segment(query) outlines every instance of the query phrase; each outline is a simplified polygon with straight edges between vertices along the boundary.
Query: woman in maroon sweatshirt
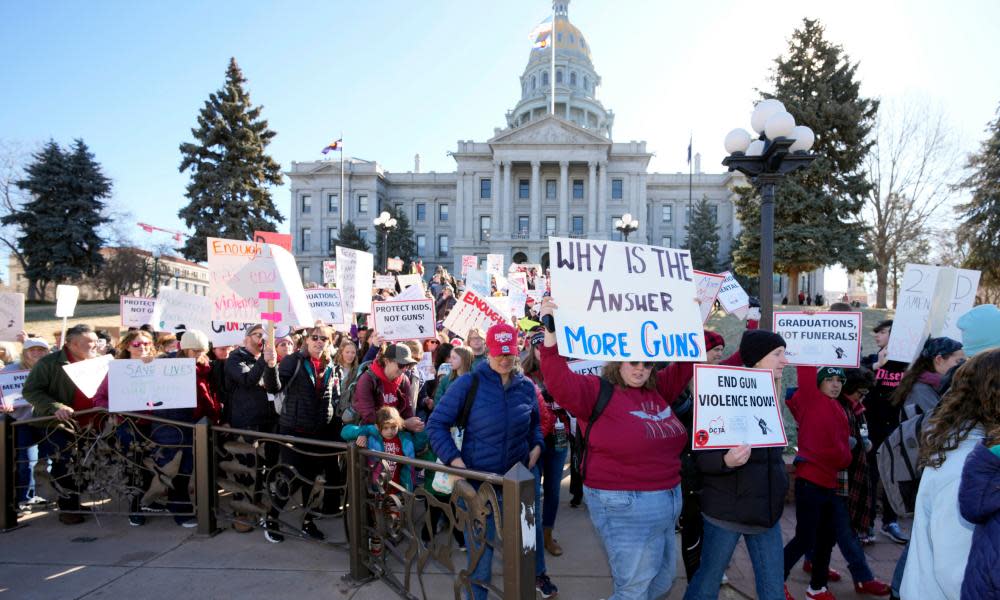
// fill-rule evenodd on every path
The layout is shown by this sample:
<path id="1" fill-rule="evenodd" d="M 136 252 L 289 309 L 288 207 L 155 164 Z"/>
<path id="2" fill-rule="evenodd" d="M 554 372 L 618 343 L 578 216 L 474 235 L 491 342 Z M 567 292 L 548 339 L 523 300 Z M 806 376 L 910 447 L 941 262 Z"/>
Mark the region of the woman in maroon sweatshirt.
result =
<path id="1" fill-rule="evenodd" d="M 676 572 L 677 550 L 674 532 L 681 505 L 680 480 L 680 456 L 687 439 L 684 428 L 656 387 L 652 374 L 653 362 L 608 362 L 601 376 L 615 386 L 611 399 L 589 434 L 589 445 L 583 466 L 584 494 L 593 524 L 601 538 L 610 561 L 615 597 L 659 597 L 670 589 Z M 601 377 L 571 373 L 565 358 L 558 354 L 555 334 L 545 331 L 544 345 L 540 349 L 542 374 L 553 397 L 585 427 L 600 394 Z M 551 315 L 556 304 L 548 297 L 543 299 L 540 315 Z"/>

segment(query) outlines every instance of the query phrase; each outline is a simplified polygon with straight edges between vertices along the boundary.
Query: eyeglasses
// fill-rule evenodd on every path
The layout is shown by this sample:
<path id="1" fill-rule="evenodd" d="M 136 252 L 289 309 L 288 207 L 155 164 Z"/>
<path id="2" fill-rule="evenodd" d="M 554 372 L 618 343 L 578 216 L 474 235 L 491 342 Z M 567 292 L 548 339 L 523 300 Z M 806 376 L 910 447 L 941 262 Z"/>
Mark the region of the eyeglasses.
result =
<path id="1" fill-rule="evenodd" d="M 321 342 L 325 343 L 325 342 L 329 341 L 329 338 L 325 336 L 313 335 L 312 334 L 311 339 L 311 340 L 315 342 Z"/>
<path id="2" fill-rule="evenodd" d="M 257 332 L 252 334 L 251 334 L 247 337 L 250 337 L 256 339 L 261 340 L 265 338 L 265 334 L 262 332 Z"/>
<path id="3" fill-rule="evenodd" d="M 439 345 L 441 343 L 437 340 L 429 340 L 428 343 L 431 344 L 435 345 Z"/>
<path id="4" fill-rule="evenodd" d="M 653 369 L 656 363 L 651 362 L 633 361 L 629 361 L 628 364 L 633 367 L 642 367 L 646 369 Z"/>
<path id="5" fill-rule="evenodd" d="M 153 344 L 153 343 L 149 341 L 134 341 L 129 345 L 134 348 L 147 347 L 154 345 Z"/>

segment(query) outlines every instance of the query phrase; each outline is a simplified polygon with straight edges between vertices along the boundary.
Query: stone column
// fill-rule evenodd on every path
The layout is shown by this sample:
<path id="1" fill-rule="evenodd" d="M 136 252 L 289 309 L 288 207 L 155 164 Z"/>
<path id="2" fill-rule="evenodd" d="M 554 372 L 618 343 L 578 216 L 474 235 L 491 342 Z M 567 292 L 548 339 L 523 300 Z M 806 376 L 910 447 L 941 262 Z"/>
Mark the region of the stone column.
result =
<path id="1" fill-rule="evenodd" d="M 457 222 L 455 231 L 456 241 L 466 239 L 466 234 L 467 228 L 466 219 L 467 203 L 464 196 L 465 184 L 465 171 L 460 170 L 456 172 L 455 217 Z"/>
<path id="2" fill-rule="evenodd" d="M 597 231 L 596 227 L 597 221 L 597 182 L 596 171 L 597 163 L 594 161 L 588 161 L 589 174 L 588 183 L 588 200 L 587 225 L 586 230 L 590 235 Z"/>
<path id="3" fill-rule="evenodd" d="M 501 163 L 498 159 L 494 161 L 494 170 L 491 193 L 492 210 L 491 227 L 491 239 L 499 230 L 501 218 L 502 203 L 501 196 L 502 187 L 501 176 Z"/>
<path id="4" fill-rule="evenodd" d="M 611 229 L 607 208 L 609 200 L 608 179 L 608 165 L 607 161 L 600 161 L 599 166 L 599 175 L 600 179 L 598 201 L 598 214 L 597 218 L 598 222 L 596 229 L 603 237 L 603 239 L 610 239 Z"/>
<path id="5" fill-rule="evenodd" d="M 637 207 L 642 216 L 637 217 L 640 221 L 638 233 L 640 240 L 644 243 L 651 243 L 647 236 L 647 232 L 650 231 L 650 224 L 651 215 L 648 209 L 647 194 L 647 174 L 644 172 L 640 172 L 638 178 Z"/>
<path id="6" fill-rule="evenodd" d="M 504 181 L 503 190 L 503 203 L 501 231 L 506 235 L 512 232 L 510 225 L 513 208 L 512 194 L 513 190 L 512 179 L 512 161 L 506 159 L 503 163 L 503 177 Z"/>
<path id="7" fill-rule="evenodd" d="M 558 197 L 559 201 L 558 226 L 559 235 L 564 237 L 568 235 L 568 197 L 569 193 L 568 186 L 568 161 L 559 161 L 560 168 L 559 191 Z"/>
<path id="8" fill-rule="evenodd" d="M 536 240 L 542 239 L 543 224 L 542 223 L 541 209 L 540 168 L 540 161 L 534 159 L 531 163 L 531 177 L 530 200 L 531 204 L 530 217 L 530 227 L 531 233 L 530 238 Z"/>

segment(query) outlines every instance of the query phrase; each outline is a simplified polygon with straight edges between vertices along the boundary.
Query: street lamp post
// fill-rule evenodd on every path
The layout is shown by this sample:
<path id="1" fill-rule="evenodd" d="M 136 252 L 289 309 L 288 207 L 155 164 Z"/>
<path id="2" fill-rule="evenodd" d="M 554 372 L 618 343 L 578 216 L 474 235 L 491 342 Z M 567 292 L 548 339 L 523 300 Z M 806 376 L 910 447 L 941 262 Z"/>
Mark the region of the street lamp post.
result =
<path id="1" fill-rule="evenodd" d="M 786 174 L 808 167 L 817 157 L 809 152 L 815 140 L 815 135 L 811 129 L 805 126 L 796 126 L 794 119 L 781 102 L 774 98 L 759 102 L 751 116 L 751 126 L 759 135 L 759 139 L 752 140 L 750 134 L 742 129 L 734 129 L 725 137 L 725 147 L 729 155 L 722 162 L 731 171 L 738 171 L 746 175 L 759 190 L 761 197 L 761 249 L 759 273 L 761 312 L 759 327 L 766 330 L 772 330 L 773 312 L 773 278 L 774 208 L 775 186 Z"/>
<path id="2" fill-rule="evenodd" d="M 629 234 L 637 230 L 639 226 L 638 220 L 632 218 L 631 213 L 625 213 L 620 219 L 616 219 L 614 223 L 615 229 L 623 235 L 625 241 L 627 242 Z"/>
<path id="3" fill-rule="evenodd" d="M 154 299 L 158 297 L 159 277 L 159 265 L 161 254 L 160 249 L 155 249 L 153 252 L 154 261 L 153 270 L 153 285 L 152 283 L 153 290 L 152 290 Z"/>
<path id="4" fill-rule="evenodd" d="M 388 236 L 390 231 L 396 228 L 397 224 L 397 220 L 390 215 L 387 211 L 383 211 L 373 222 L 377 231 L 382 234 L 384 260 L 383 260 L 385 271 L 383 272 L 388 272 L 388 260 L 389 256 L 388 241 Z"/>

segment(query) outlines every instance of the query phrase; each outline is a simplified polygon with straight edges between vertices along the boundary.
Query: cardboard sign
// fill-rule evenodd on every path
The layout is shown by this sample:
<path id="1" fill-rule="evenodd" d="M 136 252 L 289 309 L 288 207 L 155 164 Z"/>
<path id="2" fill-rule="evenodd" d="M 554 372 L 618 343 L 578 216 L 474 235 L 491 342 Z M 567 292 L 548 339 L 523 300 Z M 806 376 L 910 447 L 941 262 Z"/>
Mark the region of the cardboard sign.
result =
<path id="1" fill-rule="evenodd" d="M 260 322 L 262 312 L 266 311 L 267 303 L 260 298 L 260 292 L 276 292 L 280 298 L 274 301 L 274 312 L 281 313 L 283 323 L 306 326 L 311 325 L 312 315 L 305 297 L 298 267 L 292 255 L 282 247 L 276 245 L 209 237 L 207 243 L 210 284 L 208 297 L 210 305 L 208 316 L 210 320 L 225 322 Z"/>
<path id="2" fill-rule="evenodd" d="M 602 241 L 549 237 L 549 253 L 552 258 L 552 294 L 559 306 L 555 317 L 560 355 L 579 359 L 665 361 L 705 361 L 705 352 L 700 308 L 695 300 L 697 292 L 689 251 L 622 242 Z"/>
<path id="3" fill-rule="evenodd" d="M 182 329 L 196 329 L 207 332 L 211 327 L 212 302 L 209 297 L 187 293 L 168 287 L 161 288 L 155 301 L 150 321 L 156 331 L 173 332 Z"/>
<path id="4" fill-rule="evenodd" d="M 114 412 L 196 408 L 196 385 L 195 360 L 191 358 L 174 358 L 172 359 L 157 359 L 149 363 L 131 359 L 120 359 L 112 362 L 108 373 L 109 381 L 109 411 Z"/>
<path id="5" fill-rule="evenodd" d="M 512 316 L 516 319 L 519 319 L 525 317 L 525 307 L 527 300 L 527 293 L 519 289 L 514 289 L 512 288 L 509 293 L 509 302 Z"/>
<path id="6" fill-rule="evenodd" d="M 410 274 L 406 275 L 398 275 L 397 280 L 401 289 L 404 290 L 410 287 L 419 285 L 422 290 L 423 288 L 423 280 L 421 275 L 417 274 Z"/>
<path id="7" fill-rule="evenodd" d="M 155 299 L 135 296 L 120 296 L 120 305 L 121 327 L 126 329 L 130 327 L 141 327 L 148 324 L 153 324 L 153 313 L 156 301 Z"/>
<path id="8" fill-rule="evenodd" d="M 0 295 L 0 341 L 17 341 L 17 337 L 20 332 L 24 330 L 24 294 L 15 292 L 2 292 Z"/>
<path id="9" fill-rule="evenodd" d="M 444 326 L 463 339 L 467 336 L 470 329 L 478 328 L 484 331 L 494 324 L 510 321 L 508 315 L 485 298 L 470 290 L 466 290 L 458 298 L 457 302 L 444 322 Z"/>
<path id="10" fill-rule="evenodd" d="M 206 332 L 213 347 L 242 345 L 247 334 L 256 323 L 247 323 L 225 322 L 211 321 L 210 329 Z"/>
<path id="11" fill-rule="evenodd" d="M 568 361 L 567 364 L 571 372 L 579 374 L 600 376 L 603 368 L 606 363 L 604 361 L 586 360 L 578 360 L 574 361 Z"/>
<path id="12" fill-rule="evenodd" d="M 790 364 L 810 366 L 835 366 L 847 368 L 856 368 L 860 367 L 862 316 L 861 312 L 819 312 L 812 314 L 800 311 L 774 311 L 774 331 L 784 339 L 787 345 L 785 354 Z"/>
<path id="13" fill-rule="evenodd" d="M 471 290 L 482 296 L 490 296 L 492 292 L 490 280 L 491 275 L 488 272 L 479 270 L 468 271 L 465 282 L 467 290 Z"/>
<path id="14" fill-rule="evenodd" d="M 387 261 L 387 271 L 394 271 L 398 273 L 402 271 L 404 263 L 402 259 L 396 258 L 389 258 Z"/>
<path id="15" fill-rule="evenodd" d="M 320 320 L 327 324 L 336 325 L 345 323 L 345 318 L 341 294 L 341 290 L 337 289 L 314 288 L 304 291 L 313 314 L 314 320 Z"/>
<path id="16" fill-rule="evenodd" d="M 701 314 L 703 324 L 707 321 L 718 296 L 726 276 L 718 274 L 709 273 L 695 270 L 694 272 L 696 276 L 697 296 L 700 303 Z"/>
<path id="17" fill-rule="evenodd" d="M 14 409 L 30 405 L 22 396 L 22 390 L 25 382 L 31 370 L 18 370 L 2 373 L 0 373 L 0 398 L 5 406 Z"/>
<path id="18" fill-rule="evenodd" d="M 524 292 L 528 292 L 527 274 L 523 272 L 513 272 L 508 274 L 507 280 L 510 287 L 512 289 L 516 288 Z"/>
<path id="19" fill-rule="evenodd" d="M 727 313 L 736 315 L 739 319 L 745 319 L 749 308 L 749 297 L 731 272 L 726 271 L 720 274 L 726 276 L 718 293 L 718 299 Z"/>
<path id="20" fill-rule="evenodd" d="M 342 299 L 345 312 L 366 313 L 370 310 L 371 288 L 374 275 L 374 256 L 370 253 L 338 246 L 336 250 L 337 264 L 337 286 L 343 293 Z"/>
<path id="21" fill-rule="evenodd" d="M 79 287 L 71 285 L 58 285 L 56 291 L 56 298 L 57 302 L 55 316 L 59 318 L 72 317 L 74 313 L 76 304 L 79 296 Z"/>
<path id="22" fill-rule="evenodd" d="M 478 257 L 474 255 L 462 255 L 461 274 L 464 279 L 469 271 L 476 270 L 478 269 Z"/>
<path id="23" fill-rule="evenodd" d="M 400 293 L 394 298 L 397 300 L 417 300 L 426 298 L 426 292 L 423 288 L 423 286 L 412 285 Z"/>
<path id="24" fill-rule="evenodd" d="M 492 275 L 503 275 L 504 271 L 503 267 L 504 263 L 504 254 L 488 254 L 486 258 L 486 272 Z"/>
<path id="25" fill-rule="evenodd" d="M 395 290 L 396 286 L 396 277 L 392 275 L 384 275 L 376 274 L 374 281 L 374 289 L 382 289 Z"/>
<path id="26" fill-rule="evenodd" d="M 906 264 L 888 346 L 888 359 L 910 363 L 916 358 L 928 336 L 943 336 L 962 341 L 962 335 L 956 324 L 958 319 L 974 305 L 980 277 L 980 271 L 915 264 Z"/>
<path id="27" fill-rule="evenodd" d="M 429 299 L 417 300 L 372 302 L 372 314 L 375 324 L 375 330 L 387 341 L 417 340 L 434 338 L 436 334 L 436 324 L 434 310 L 434 302 Z"/>
<path id="28" fill-rule="evenodd" d="M 88 398 L 92 398 L 96 393 L 100 385 L 108 374 L 109 364 L 114 361 L 114 355 L 104 355 L 94 358 L 63 365 L 64 371 L 78 389 Z"/>
<path id="29" fill-rule="evenodd" d="M 254 242 L 271 244 L 283 248 L 290 253 L 292 252 L 292 238 L 291 234 L 286 234 L 274 232 L 258 231 L 254 231 Z"/>
<path id="30" fill-rule="evenodd" d="M 337 279 L 336 261 L 323 261 L 322 265 L 323 271 L 323 281 L 324 285 L 335 284 Z"/>
<path id="31" fill-rule="evenodd" d="M 776 397 L 773 375 L 771 370 L 697 364 L 694 368 L 694 403 L 692 449 L 698 450 L 730 448 L 745 444 L 755 447 L 783 447 L 788 445 L 780 409 Z"/>

